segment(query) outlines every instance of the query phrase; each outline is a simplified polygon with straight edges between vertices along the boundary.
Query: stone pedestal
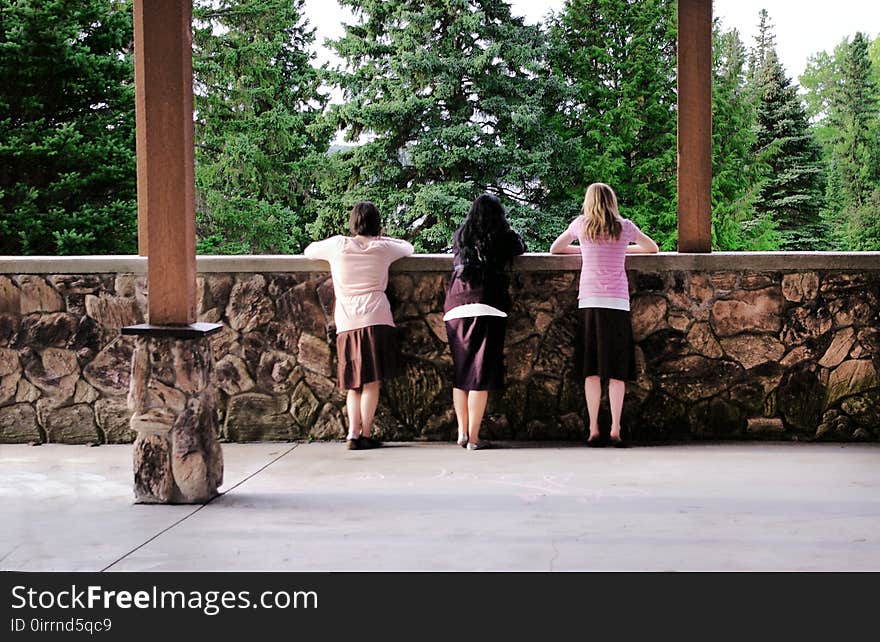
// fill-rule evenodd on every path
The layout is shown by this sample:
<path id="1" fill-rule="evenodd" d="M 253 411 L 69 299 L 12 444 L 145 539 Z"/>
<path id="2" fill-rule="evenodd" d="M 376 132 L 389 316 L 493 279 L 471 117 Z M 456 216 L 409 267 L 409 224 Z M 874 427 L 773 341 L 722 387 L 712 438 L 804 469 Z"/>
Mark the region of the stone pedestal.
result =
<path id="1" fill-rule="evenodd" d="M 216 496 L 223 477 L 223 461 L 221 448 L 217 438 L 219 425 L 216 387 L 212 380 L 214 361 L 211 346 L 207 336 L 223 327 L 216 324 L 196 324 L 178 329 L 144 325 L 125 328 L 123 333 L 138 335 L 132 359 L 128 407 L 133 413 L 130 426 L 137 435 L 134 446 L 134 490 L 136 503 L 204 503 Z"/>

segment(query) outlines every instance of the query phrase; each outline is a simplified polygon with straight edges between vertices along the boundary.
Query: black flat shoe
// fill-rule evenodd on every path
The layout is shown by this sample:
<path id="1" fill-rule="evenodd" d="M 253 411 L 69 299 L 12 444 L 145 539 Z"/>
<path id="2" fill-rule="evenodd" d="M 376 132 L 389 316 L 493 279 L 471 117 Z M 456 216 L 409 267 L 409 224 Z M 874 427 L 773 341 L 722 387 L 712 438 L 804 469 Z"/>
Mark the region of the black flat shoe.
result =
<path id="1" fill-rule="evenodd" d="M 592 448 L 596 448 L 601 447 L 604 445 L 601 437 L 596 437 L 594 438 L 588 438 L 586 441 L 587 446 Z"/>
<path id="2" fill-rule="evenodd" d="M 613 447 L 618 448 L 630 448 L 629 443 L 622 438 L 610 438 L 610 442 Z"/>

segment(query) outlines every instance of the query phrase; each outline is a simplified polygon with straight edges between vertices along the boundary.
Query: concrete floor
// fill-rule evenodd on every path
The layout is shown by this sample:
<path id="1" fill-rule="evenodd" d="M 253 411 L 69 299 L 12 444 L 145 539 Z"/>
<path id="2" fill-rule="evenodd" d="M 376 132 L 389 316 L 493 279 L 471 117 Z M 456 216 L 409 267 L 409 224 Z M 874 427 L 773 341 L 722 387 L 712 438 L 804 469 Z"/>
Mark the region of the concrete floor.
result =
<path id="1" fill-rule="evenodd" d="M 131 503 L 131 446 L 0 446 L 0 570 L 807 570 L 880 570 L 880 445 L 790 444 L 761 443 L 667 446 L 623 450 L 519 445 L 515 448 L 469 452 L 451 444 L 394 444 L 376 451 L 347 451 L 338 443 L 225 445 L 226 492 L 207 506 L 138 506 Z"/>

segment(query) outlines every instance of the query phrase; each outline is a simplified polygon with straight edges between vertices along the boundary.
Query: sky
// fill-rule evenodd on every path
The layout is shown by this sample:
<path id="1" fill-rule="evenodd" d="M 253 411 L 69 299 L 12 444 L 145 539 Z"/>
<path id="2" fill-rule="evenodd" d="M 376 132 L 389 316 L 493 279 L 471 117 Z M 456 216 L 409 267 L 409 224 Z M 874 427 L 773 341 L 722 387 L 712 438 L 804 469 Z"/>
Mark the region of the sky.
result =
<path id="1" fill-rule="evenodd" d="M 777 51 L 789 77 L 796 81 L 805 68 L 809 56 L 823 50 L 831 52 L 844 36 L 851 36 L 859 30 L 866 32 L 871 39 L 880 33 L 880 0 L 768 0 L 714 0 L 714 15 L 720 19 L 725 30 L 737 27 L 746 46 L 752 47 L 757 32 L 758 14 L 761 8 L 767 9 L 777 37 Z M 352 21 L 351 14 L 341 9 L 335 0 L 306 0 L 306 16 L 317 31 L 318 42 L 323 44 L 324 38 L 341 36 L 343 21 Z M 538 22 L 548 11 L 561 9 L 564 0 L 512 0 L 513 14 L 525 17 L 527 22 Z M 328 60 L 327 51 L 319 51 L 319 61 Z"/>

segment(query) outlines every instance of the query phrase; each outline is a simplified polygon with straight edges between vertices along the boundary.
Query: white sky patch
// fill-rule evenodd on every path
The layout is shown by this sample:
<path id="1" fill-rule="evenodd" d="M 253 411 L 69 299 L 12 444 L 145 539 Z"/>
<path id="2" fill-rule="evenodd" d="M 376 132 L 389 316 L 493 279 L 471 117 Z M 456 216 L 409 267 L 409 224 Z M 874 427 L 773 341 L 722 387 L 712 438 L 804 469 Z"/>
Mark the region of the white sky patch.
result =
<path id="1" fill-rule="evenodd" d="M 737 28 L 747 47 L 753 46 L 758 24 L 758 14 L 761 8 L 767 9 L 777 38 L 777 50 L 789 76 L 796 81 L 806 66 L 809 56 L 823 50 L 831 52 L 844 36 L 852 36 L 860 29 L 873 39 L 880 33 L 880 2 L 872 0 L 743 0 L 714 0 L 714 15 L 720 19 L 725 29 Z M 354 18 L 348 9 L 343 10 L 335 0 L 306 0 L 306 16 L 317 32 L 318 62 L 332 61 L 333 56 L 323 45 L 325 39 L 343 35 L 343 22 L 352 22 Z M 533 24 L 543 19 L 549 11 L 560 11 L 564 0 L 513 0 L 511 4 L 514 15 L 525 17 L 526 21 Z"/>

